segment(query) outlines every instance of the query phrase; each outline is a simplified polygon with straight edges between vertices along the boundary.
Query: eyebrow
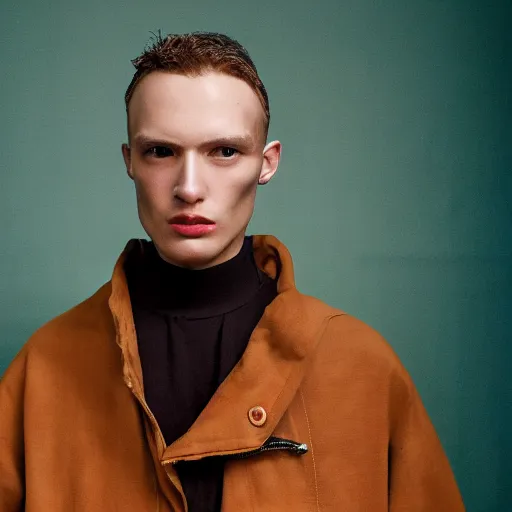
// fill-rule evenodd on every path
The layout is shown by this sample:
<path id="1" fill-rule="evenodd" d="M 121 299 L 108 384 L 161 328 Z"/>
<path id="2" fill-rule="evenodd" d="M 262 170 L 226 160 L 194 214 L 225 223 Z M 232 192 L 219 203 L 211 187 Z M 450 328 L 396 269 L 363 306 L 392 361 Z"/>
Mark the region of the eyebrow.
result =
<path id="1" fill-rule="evenodd" d="M 199 144 L 199 147 L 214 146 L 225 146 L 229 147 L 234 146 L 243 148 L 247 150 L 252 150 L 255 146 L 255 142 L 252 136 L 248 134 L 242 135 L 225 136 L 204 141 Z M 151 137 L 144 134 L 136 134 L 133 139 L 134 145 L 145 146 L 167 146 L 169 145 L 181 149 L 183 149 L 181 145 L 171 140 L 155 137 Z"/>

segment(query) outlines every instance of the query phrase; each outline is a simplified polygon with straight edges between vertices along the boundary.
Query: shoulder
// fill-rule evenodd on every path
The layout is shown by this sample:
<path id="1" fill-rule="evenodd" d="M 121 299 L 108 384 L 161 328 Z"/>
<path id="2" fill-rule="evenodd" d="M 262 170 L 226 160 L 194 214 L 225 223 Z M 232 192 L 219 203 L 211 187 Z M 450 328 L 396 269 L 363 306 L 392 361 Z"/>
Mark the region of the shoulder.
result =
<path id="1" fill-rule="evenodd" d="M 398 357 L 390 345 L 378 331 L 359 319 L 346 313 L 340 311 L 331 317 L 325 331 L 324 342 L 329 348 L 346 352 L 363 359 L 368 363 L 373 360 L 388 364 L 393 366 L 400 363 Z"/>
<path id="2" fill-rule="evenodd" d="M 327 306 L 322 309 L 327 315 L 323 331 L 312 360 L 311 370 L 318 375 L 329 375 L 336 380 L 349 380 L 360 383 L 364 382 L 365 386 L 376 387 L 382 386 L 399 388 L 407 394 L 409 389 L 414 387 L 410 376 L 392 346 L 378 331 L 359 319 L 340 310 Z"/>
<path id="3" fill-rule="evenodd" d="M 367 363 L 373 360 L 394 366 L 400 363 L 398 357 L 390 345 L 379 332 L 363 321 L 314 297 L 298 293 L 300 297 L 299 301 L 301 314 L 307 316 L 309 320 L 316 324 L 320 335 L 318 350 L 329 353 L 331 358 L 335 354 L 342 354 L 365 359 Z"/>
<path id="4" fill-rule="evenodd" d="M 83 339 L 91 339 L 92 333 L 113 329 L 112 320 L 109 310 L 108 302 L 111 291 L 111 283 L 109 282 L 102 286 L 91 296 L 44 324 L 32 334 L 23 348 L 29 354 L 34 351 L 53 349 L 67 342 L 77 342 Z"/>
<path id="5" fill-rule="evenodd" d="M 98 340 L 98 333 L 114 332 L 111 317 L 109 318 L 108 300 L 111 288 L 110 283 L 106 283 L 90 297 L 44 324 L 31 335 L 7 368 L 1 379 L 2 389 L 23 381 L 29 374 L 40 373 L 41 368 L 46 368 L 45 372 L 50 372 L 55 369 L 53 361 L 62 362 L 71 367 L 80 360 L 80 352 L 87 353 L 90 346 Z"/>
<path id="6" fill-rule="evenodd" d="M 339 310 L 331 311 L 316 347 L 308 361 L 302 384 L 303 393 L 310 403 L 318 403 L 318 414 L 327 415 L 332 410 L 337 410 L 344 414 L 349 411 L 361 415 L 363 411 L 372 412 L 367 421 L 373 421 L 377 418 L 385 422 L 401 417 L 411 402 L 419 399 L 414 383 L 409 374 L 392 347 L 380 333 L 362 321 Z"/>

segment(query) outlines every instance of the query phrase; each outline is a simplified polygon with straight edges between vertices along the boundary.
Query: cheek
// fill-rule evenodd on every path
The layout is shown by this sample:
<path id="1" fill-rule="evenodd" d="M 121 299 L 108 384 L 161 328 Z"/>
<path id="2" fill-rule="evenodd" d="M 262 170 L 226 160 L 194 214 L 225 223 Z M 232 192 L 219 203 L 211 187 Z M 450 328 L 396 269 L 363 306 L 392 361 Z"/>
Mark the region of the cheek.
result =
<path id="1" fill-rule="evenodd" d="M 162 177 L 154 176 L 150 178 L 147 176 L 139 177 L 134 180 L 135 182 L 136 192 L 139 208 L 149 212 L 162 210 L 168 207 L 168 191 L 169 185 Z"/>
<path id="2" fill-rule="evenodd" d="M 225 189 L 225 204 L 229 204 L 231 209 L 237 211 L 241 214 L 244 212 L 251 213 L 254 203 L 257 186 L 257 178 L 251 177 L 251 179 L 238 180 L 231 183 L 231 185 Z"/>

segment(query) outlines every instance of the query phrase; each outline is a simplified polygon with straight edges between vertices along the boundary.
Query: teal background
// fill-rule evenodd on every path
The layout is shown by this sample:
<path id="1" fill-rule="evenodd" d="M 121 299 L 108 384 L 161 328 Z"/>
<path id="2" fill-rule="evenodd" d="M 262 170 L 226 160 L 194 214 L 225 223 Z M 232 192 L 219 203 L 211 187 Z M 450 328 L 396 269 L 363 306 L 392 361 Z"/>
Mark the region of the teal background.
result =
<path id="1" fill-rule="evenodd" d="M 512 307 L 511 42 L 512 3 L 440 0 L 284 2 L 136 2 L 3 0 L 0 9 L 0 167 L 1 171 L 0 208 L 2 222 L 0 320 L 0 375 L 29 335 L 44 322 L 93 293 L 109 277 L 115 260 L 128 238 L 144 235 L 137 220 L 133 187 L 124 172 L 119 144 L 125 140 L 124 92 L 134 72 L 129 60 L 140 54 L 152 31 L 175 32 L 206 30 L 225 32 L 241 41 L 252 54 L 271 98 L 271 137 L 283 141 L 284 151 L 279 173 L 271 183 L 260 190 L 251 232 L 271 232 L 284 240 L 294 256 L 299 288 L 347 311 L 378 329 L 392 344 L 413 377 L 445 447 L 469 511 L 512 511 L 511 455 L 512 389 L 510 376 Z"/>

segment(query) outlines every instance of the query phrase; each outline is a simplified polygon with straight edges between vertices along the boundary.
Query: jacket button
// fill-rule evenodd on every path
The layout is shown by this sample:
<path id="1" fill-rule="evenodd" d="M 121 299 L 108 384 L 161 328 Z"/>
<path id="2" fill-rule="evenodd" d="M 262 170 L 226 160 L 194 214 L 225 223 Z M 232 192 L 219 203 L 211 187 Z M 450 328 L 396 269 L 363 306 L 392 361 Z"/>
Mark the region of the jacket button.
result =
<path id="1" fill-rule="evenodd" d="M 249 410 L 248 415 L 250 422 L 255 426 L 261 427 L 265 424 L 267 418 L 267 414 L 264 408 L 260 406 L 255 406 Z"/>

